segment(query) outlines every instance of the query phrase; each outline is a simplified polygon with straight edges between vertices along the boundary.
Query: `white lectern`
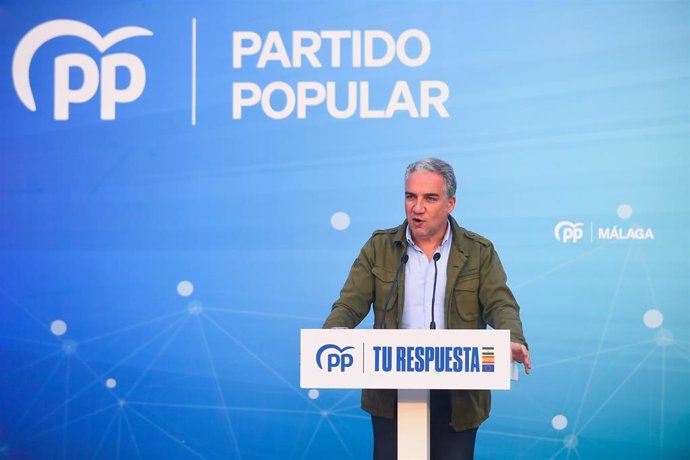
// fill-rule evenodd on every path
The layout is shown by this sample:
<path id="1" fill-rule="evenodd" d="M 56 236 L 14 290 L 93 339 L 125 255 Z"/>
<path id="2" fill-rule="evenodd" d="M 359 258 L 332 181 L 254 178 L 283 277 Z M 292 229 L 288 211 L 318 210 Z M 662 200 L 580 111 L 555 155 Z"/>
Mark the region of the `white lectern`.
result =
<path id="1" fill-rule="evenodd" d="M 446 330 L 356 329 L 302 329 L 301 334 L 300 367 L 300 387 L 305 388 L 363 388 L 398 389 L 398 458 L 403 459 L 429 459 L 429 389 L 510 389 L 511 366 L 510 335 L 508 330 Z"/>

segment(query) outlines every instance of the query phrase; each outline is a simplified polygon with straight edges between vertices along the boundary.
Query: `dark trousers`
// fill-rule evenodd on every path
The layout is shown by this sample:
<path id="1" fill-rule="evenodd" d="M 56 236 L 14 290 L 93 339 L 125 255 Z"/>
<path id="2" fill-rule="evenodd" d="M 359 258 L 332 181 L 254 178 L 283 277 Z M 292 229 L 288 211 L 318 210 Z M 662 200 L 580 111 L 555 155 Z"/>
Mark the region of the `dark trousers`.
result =
<path id="1" fill-rule="evenodd" d="M 451 413 L 450 398 L 450 392 L 446 390 L 430 390 L 430 446 L 431 460 L 473 460 L 477 428 L 457 432 L 449 425 Z M 372 420 L 374 439 L 374 449 L 373 456 L 374 460 L 397 460 L 397 455 L 397 410 L 393 419 L 388 419 L 372 415 Z"/>

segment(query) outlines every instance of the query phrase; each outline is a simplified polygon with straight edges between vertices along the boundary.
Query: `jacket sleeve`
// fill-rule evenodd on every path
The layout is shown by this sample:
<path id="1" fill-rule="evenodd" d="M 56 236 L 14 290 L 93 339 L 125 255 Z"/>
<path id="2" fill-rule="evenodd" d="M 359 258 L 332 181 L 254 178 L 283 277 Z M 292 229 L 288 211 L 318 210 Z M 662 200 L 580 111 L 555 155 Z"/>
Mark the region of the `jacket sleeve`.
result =
<path id="1" fill-rule="evenodd" d="M 527 346 L 519 314 L 519 306 L 507 283 L 507 277 L 499 258 L 492 244 L 482 249 L 480 269 L 482 282 L 479 287 L 479 299 L 483 309 L 483 320 L 494 329 L 510 329 L 511 342 L 521 343 Z"/>
<path id="2" fill-rule="evenodd" d="M 374 275 L 372 274 L 374 254 L 372 237 L 361 250 L 359 256 L 355 259 L 347 279 L 340 293 L 340 297 L 333 305 L 330 313 L 322 327 L 324 328 L 341 327 L 354 328 L 367 316 L 374 297 Z"/>

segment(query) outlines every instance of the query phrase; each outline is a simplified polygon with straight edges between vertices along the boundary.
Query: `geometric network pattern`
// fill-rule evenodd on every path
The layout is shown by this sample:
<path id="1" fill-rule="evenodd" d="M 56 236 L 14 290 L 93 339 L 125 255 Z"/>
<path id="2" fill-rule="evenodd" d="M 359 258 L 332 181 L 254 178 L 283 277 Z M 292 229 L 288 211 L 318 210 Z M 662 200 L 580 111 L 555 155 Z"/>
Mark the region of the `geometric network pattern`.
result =
<path id="1" fill-rule="evenodd" d="M 323 391 L 299 388 L 296 373 L 283 367 L 243 340 L 238 330 L 245 327 L 247 317 L 259 316 L 293 333 L 306 322 L 317 328 L 320 319 L 221 308 L 197 302 L 193 282 L 184 279 L 177 284 L 178 303 L 166 314 L 94 336 L 73 340 L 70 321 L 58 318 L 47 323 L 3 289 L 3 310 L 11 310 L 12 323 L 31 322 L 41 334 L 23 335 L 3 328 L 0 340 L 8 358 L 2 371 L 3 404 L 1 456 L 8 458 L 319 458 L 328 453 L 335 458 L 363 458 L 370 448 L 369 417 L 359 409 L 359 391 Z M 535 361 L 533 374 L 513 383 L 514 389 L 505 395 L 495 391 L 492 418 L 480 429 L 477 458 L 499 458 L 513 452 L 516 458 L 601 458 L 614 452 L 597 444 L 598 433 L 606 422 L 633 430 L 635 426 L 611 413 L 645 395 L 647 408 L 627 409 L 626 417 L 644 417 L 648 440 L 616 448 L 627 456 L 643 458 L 682 458 L 688 446 L 678 435 L 687 428 L 688 400 L 685 396 L 690 378 L 690 342 L 678 339 L 671 328 L 665 327 L 663 311 L 652 307 L 638 317 L 643 334 L 631 341 L 613 344 L 610 339 L 621 316 L 621 301 L 634 264 L 642 264 L 646 292 L 653 301 L 657 298 L 642 246 L 635 242 L 620 243 L 622 259 L 609 300 L 597 315 L 595 336 L 584 353 L 568 353 L 550 361 L 540 358 L 548 344 L 531 341 Z M 577 368 L 580 380 L 563 389 L 556 404 L 545 404 L 532 391 L 520 387 L 557 373 L 574 374 Z M 563 263 L 514 287 L 516 294 L 577 264 L 587 264 L 608 248 L 601 248 Z M 107 364 L 96 359 L 99 349 L 137 336 L 136 347 L 121 350 L 119 360 Z M 255 375 L 256 384 L 248 384 L 228 366 L 228 357 Z M 186 356 L 170 359 L 166 354 L 183 342 Z M 296 336 L 279 347 L 295 351 Z M 184 373 L 176 372 L 175 365 L 184 366 Z M 616 371 L 615 379 L 601 377 Z M 332 226 L 343 231 L 348 225 Z"/>

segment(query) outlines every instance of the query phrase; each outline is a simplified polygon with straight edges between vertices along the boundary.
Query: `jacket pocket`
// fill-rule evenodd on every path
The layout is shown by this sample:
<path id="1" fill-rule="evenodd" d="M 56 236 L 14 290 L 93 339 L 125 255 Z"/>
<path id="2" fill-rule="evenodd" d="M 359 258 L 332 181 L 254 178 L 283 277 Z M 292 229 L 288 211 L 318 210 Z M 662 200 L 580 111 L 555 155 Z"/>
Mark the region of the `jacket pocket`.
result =
<path id="1" fill-rule="evenodd" d="M 459 315 L 461 320 L 465 322 L 474 322 L 479 315 L 479 302 L 478 298 L 479 278 L 478 274 L 473 274 L 466 277 L 458 279 L 454 288 L 454 297 L 456 310 Z"/>
<path id="2" fill-rule="evenodd" d="M 375 279 L 375 301 L 374 305 L 376 324 L 378 324 L 383 313 L 386 299 L 389 294 L 395 275 L 395 271 L 391 271 L 380 266 L 376 266 L 371 269 Z M 392 293 L 388 306 L 388 316 L 393 312 L 397 297 L 397 288 L 395 292 Z"/>

